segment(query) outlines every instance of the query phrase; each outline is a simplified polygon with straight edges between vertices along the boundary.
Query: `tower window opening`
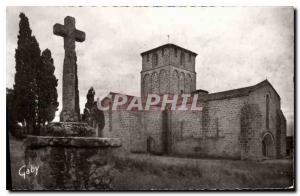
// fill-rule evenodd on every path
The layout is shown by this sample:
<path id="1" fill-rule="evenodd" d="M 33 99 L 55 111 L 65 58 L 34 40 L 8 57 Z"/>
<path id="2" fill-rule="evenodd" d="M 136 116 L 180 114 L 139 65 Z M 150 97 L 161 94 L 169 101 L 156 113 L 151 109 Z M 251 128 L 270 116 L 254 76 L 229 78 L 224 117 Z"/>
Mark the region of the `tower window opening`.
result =
<path id="1" fill-rule="evenodd" d="M 153 66 L 156 66 L 158 63 L 158 55 L 155 53 L 153 53 L 152 58 L 152 62 Z"/>
<path id="2" fill-rule="evenodd" d="M 185 64 L 185 56 L 183 52 L 182 52 L 180 56 L 180 64 L 184 66 Z"/>

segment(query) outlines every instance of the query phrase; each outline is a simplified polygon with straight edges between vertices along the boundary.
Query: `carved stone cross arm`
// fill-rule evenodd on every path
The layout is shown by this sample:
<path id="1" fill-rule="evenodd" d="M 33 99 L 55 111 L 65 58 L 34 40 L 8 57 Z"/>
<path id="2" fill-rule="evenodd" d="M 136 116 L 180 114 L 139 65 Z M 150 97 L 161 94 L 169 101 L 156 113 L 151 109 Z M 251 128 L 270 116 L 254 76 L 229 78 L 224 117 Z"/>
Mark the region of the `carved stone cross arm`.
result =
<path id="1" fill-rule="evenodd" d="M 76 29 L 75 26 L 75 18 L 68 16 L 67 16 L 64 21 L 64 25 L 56 23 L 53 28 L 53 33 L 56 35 L 61 36 L 67 39 L 69 38 L 73 39 L 78 42 L 82 42 L 85 41 L 85 33 L 82 31 Z"/>

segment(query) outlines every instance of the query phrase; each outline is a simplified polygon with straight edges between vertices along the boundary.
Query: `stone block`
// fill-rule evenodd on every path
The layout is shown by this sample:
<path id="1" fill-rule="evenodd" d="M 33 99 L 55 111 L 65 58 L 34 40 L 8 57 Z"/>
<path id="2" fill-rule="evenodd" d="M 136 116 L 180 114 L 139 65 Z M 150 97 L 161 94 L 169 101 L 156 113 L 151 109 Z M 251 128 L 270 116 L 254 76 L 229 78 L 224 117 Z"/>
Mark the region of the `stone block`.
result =
<path id="1" fill-rule="evenodd" d="M 78 122 L 54 122 L 50 123 L 41 130 L 41 135 L 46 136 L 54 136 L 58 137 L 63 136 L 69 136 L 84 137 L 82 136 L 89 137 L 96 136 L 96 130 L 92 127 L 87 124 L 88 123 Z"/>
<path id="2" fill-rule="evenodd" d="M 113 189 L 112 184 L 114 176 L 114 170 L 113 149 L 121 146 L 121 141 L 116 138 L 103 138 L 91 137 L 87 138 L 83 137 L 62 137 L 40 136 L 28 136 L 25 142 L 26 147 L 25 158 L 26 169 L 34 168 L 38 168 L 37 172 L 27 174 L 25 179 L 31 190 L 104 190 Z"/>

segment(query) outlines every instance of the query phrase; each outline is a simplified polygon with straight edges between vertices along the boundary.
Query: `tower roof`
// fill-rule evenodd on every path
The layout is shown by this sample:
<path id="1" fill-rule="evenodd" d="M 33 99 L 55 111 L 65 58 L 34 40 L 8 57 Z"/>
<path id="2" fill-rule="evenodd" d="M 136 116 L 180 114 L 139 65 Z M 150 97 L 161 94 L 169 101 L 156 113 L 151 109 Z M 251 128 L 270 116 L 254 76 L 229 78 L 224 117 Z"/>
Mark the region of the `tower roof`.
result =
<path id="1" fill-rule="evenodd" d="M 186 49 L 174 44 L 170 43 L 166 44 L 160 46 L 147 51 L 141 53 L 142 56 L 145 54 L 152 52 L 156 50 L 158 50 L 166 47 L 170 47 L 177 48 L 186 52 L 194 55 L 197 56 L 197 53 L 191 51 Z"/>

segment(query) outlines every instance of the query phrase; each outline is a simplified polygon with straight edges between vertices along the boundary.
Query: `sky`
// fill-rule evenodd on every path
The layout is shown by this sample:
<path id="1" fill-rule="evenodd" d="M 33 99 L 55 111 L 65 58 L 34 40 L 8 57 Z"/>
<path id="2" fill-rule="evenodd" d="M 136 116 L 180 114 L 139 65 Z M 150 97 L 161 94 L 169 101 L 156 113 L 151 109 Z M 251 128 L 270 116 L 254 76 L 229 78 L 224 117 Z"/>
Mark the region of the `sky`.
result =
<path id="1" fill-rule="evenodd" d="M 294 10 L 290 7 L 142 7 L 7 7 L 6 30 L 7 43 L 6 48 L 7 58 L 6 75 L 7 87 L 13 87 L 14 82 L 15 64 L 14 54 L 17 47 L 17 38 L 19 27 L 19 13 L 23 12 L 29 18 L 30 26 L 39 43 L 41 50 L 50 49 L 54 60 L 55 74 L 58 80 L 58 100 L 60 104 L 54 120 L 58 120 L 62 101 L 62 71 L 64 54 L 63 43 L 63 38 L 53 34 L 53 24 L 58 23 L 63 24 L 64 17 L 69 15 L 76 18 L 76 28 L 86 33 L 86 40 L 81 43 L 76 42 L 80 100 L 80 109 L 83 111 L 88 89 L 93 86 L 96 92 L 96 97 L 102 98 L 112 91 L 127 94 L 140 96 L 140 72 L 142 67 L 140 53 L 167 43 L 170 34 L 169 42 L 198 53 L 196 60 L 197 84 L 197 89 L 204 89 L 211 93 L 254 85 L 264 80 L 268 79 L 281 97 L 282 110 L 287 120 L 289 136 L 293 127 L 294 109 L 294 86 L 293 82 L 294 70 Z"/>

